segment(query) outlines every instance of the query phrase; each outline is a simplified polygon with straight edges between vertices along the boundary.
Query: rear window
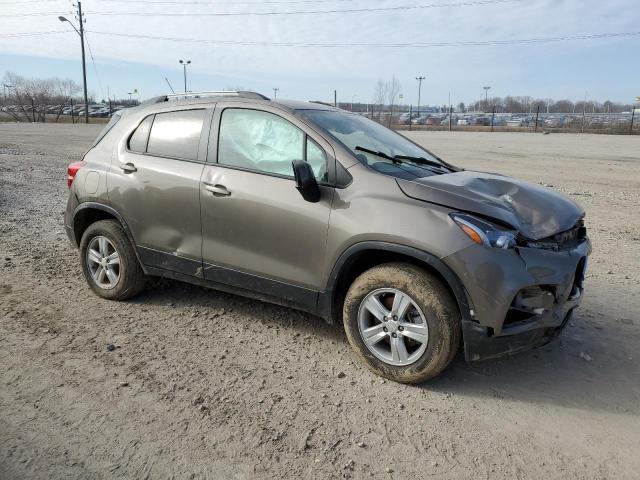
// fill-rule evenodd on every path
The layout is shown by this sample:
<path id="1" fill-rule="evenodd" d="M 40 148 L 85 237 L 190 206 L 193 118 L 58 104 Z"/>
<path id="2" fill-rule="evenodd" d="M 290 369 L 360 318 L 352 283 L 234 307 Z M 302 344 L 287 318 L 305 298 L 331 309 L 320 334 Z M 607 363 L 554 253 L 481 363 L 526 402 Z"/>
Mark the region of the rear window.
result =
<path id="1" fill-rule="evenodd" d="M 206 110 L 185 110 L 180 111 L 156 114 L 152 124 L 147 146 L 147 153 L 161 156 L 192 160 L 197 160 L 199 143 Z"/>
<path id="2" fill-rule="evenodd" d="M 95 141 L 92 147 L 95 147 L 108 133 L 116 124 L 120 120 L 121 116 L 120 113 L 116 112 L 112 116 L 110 120 L 106 125 L 101 131 Z"/>

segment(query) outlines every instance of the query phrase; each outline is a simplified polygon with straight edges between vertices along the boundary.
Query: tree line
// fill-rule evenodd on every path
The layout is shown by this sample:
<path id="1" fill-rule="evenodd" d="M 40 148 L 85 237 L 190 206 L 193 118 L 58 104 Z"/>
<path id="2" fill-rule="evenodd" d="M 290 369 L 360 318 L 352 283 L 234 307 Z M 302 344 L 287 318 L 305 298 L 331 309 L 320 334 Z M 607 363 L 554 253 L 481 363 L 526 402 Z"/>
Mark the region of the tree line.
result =
<path id="1" fill-rule="evenodd" d="M 583 111 L 587 113 L 604 113 L 602 114 L 629 112 L 634 108 L 632 104 L 625 104 L 614 102 L 607 100 L 603 102 L 592 100 L 574 102 L 566 99 L 560 100 L 555 100 L 550 98 L 542 99 L 538 99 L 528 96 L 507 96 L 503 97 L 491 97 L 486 100 L 482 99 L 474 102 L 465 107 L 465 104 L 459 104 L 457 108 L 461 111 L 482 111 L 491 112 L 495 106 L 496 113 L 534 113 L 538 111 L 542 113 L 582 113 Z"/>
<path id="2" fill-rule="evenodd" d="M 2 81 L 3 95 L 0 101 L 0 105 L 15 107 L 11 109 L 3 109 L 4 112 L 13 117 L 16 121 L 41 122 L 46 121 L 47 113 L 57 121 L 62 113 L 64 106 L 69 104 L 71 99 L 80 92 L 81 88 L 77 83 L 70 79 L 64 79 L 56 77 L 46 78 L 27 78 L 12 72 L 6 72 Z M 52 112 L 52 107 L 56 107 Z"/>

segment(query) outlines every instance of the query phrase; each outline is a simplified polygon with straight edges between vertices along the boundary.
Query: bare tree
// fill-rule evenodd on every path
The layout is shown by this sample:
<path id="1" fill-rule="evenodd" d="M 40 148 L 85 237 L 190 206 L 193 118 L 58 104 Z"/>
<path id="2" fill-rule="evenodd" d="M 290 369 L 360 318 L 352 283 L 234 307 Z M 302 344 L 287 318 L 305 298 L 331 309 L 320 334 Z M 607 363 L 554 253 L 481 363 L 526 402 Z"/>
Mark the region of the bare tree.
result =
<path id="1" fill-rule="evenodd" d="M 378 120 L 380 121 L 382 112 L 387 96 L 387 92 L 388 84 L 379 79 L 375 86 L 374 91 L 372 104 L 378 106 Z"/>
<path id="2" fill-rule="evenodd" d="M 387 95 L 390 107 L 390 113 L 388 123 L 390 127 L 393 115 L 393 109 L 395 101 L 401 90 L 401 85 L 397 78 L 394 75 L 391 80 L 387 84 Z"/>
<path id="3" fill-rule="evenodd" d="M 72 80 L 70 79 L 55 79 L 55 84 L 57 92 L 57 98 L 55 99 L 58 105 L 55 121 L 57 122 L 64 109 L 66 104 L 70 104 L 73 97 L 80 92 L 81 86 Z"/>
<path id="4" fill-rule="evenodd" d="M 13 94 L 11 98 L 13 108 L 7 110 L 17 121 L 23 119 L 29 122 L 45 122 L 47 113 L 53 106 L 57 107 L 55 121 L 59 119 L 65 104 L 80 90 L 79 86 L 73 81 L 69 79 L 50 78 L 46 79 L 26 78 L 11 72 L 6 72 L 3 80 L 5 84 L 11 85 Z"/>

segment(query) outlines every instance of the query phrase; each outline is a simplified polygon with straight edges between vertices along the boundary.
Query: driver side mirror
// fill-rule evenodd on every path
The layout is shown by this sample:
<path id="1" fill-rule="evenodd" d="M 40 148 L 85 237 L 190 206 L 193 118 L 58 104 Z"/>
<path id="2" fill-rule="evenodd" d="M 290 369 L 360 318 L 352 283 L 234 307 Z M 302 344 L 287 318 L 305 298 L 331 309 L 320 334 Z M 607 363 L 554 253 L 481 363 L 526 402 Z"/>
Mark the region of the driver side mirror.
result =
<path id="1" fill-rule="evenodd" d="M 299 160 L 294 160 L 292 164 L 296 186 L 296 188 L 301 194 L 304 199 L 309 202 L 315 203 L 319 201 L 321 192 L 311 166 L 307 162 Z"/>

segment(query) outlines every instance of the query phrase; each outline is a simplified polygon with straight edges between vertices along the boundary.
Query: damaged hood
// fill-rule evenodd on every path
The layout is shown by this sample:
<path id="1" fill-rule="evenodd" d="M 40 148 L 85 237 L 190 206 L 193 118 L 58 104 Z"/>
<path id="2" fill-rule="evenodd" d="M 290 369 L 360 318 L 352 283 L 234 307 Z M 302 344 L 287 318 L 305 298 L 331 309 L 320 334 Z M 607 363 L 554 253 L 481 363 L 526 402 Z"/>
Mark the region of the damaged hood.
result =
<path id="1" fill-rule="evenodd" d="M 507 223 L 531 240 L 538 240 L 572 228 L 584 214 L 584 210 L 577 204 L 565 196 L 551 189 L 501 175 L 469 171 L 460 171 L 453 173 L 426 177 L 409 180 L 396 178 L 400 189 L 409 197 L 471 213 L 475 213 Z"/>

